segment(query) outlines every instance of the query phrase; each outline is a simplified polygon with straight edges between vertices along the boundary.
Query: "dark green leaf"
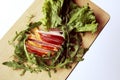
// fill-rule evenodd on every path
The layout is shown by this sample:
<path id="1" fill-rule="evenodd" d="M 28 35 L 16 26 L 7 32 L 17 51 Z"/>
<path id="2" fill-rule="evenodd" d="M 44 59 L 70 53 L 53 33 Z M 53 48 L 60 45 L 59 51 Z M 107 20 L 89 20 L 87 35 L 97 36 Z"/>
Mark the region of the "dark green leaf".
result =
<path id="1" fill-rule="evenodd" d="M 24 69 L 25 65 L 24 67 L 24 64 L 17 62 L 13 60 L 14 61 L 4 62 L 3 65 L 9 66 L 7 67 L 12 67 L 14 69 Z"/>

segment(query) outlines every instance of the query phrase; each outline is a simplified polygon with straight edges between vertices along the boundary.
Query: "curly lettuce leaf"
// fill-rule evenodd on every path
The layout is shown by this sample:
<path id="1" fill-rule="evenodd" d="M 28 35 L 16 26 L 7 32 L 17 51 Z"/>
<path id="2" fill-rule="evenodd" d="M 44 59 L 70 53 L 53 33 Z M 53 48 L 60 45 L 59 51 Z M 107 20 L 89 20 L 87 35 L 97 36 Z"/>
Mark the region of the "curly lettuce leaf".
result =
<path id="1" fill-rule="evenodd" d="M 41 19 L 42 24 L 47 28 L 45 29 L 54 28 L 55 28 L 59 25 L 61 25 L 62 20 L 60 16 L 60 13 L 64 0 L 45 0 L 45 2 L 42 8 L 42 10 L 44 17 L 45 18 Z"/>
<path id="2" fill-rule="evenodd" d="M 70 26 L 68 27 L 71 32 L 73 29 L 76 29 L 76 32 L 88 32 L 89 31 L 93 33 L 97 31 L 97 29 L 98 23 L 96 23 L 96 19 L 94 14 L 92 10 L 90 9 L 89 5 L 88 5 L 81 7 L 81 8 L 72 2 L 70 5 L 70 9 L 71 11 L 69 13 L 69 18 L 68 16 L 69 20 L 67 24 L 67 26 Z"/>

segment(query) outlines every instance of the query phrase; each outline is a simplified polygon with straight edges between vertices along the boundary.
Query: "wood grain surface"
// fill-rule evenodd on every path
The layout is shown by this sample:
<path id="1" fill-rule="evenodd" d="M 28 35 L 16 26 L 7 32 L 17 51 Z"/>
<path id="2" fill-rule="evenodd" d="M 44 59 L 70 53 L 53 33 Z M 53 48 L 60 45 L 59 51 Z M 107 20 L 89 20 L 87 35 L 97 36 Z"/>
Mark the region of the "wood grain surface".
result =
<path id="1" fill-rule="evenodd" d="M 12 56 L 14 52 L 14 48 L 8 44 L 8 41 L 13 39 L 14 35 L 15 37 L 15 32 L 18 31 L 18 32 L 25 29 L 27 24 L 29 23 L 29 17 L 32 15 L 36 16 L 31 20 L 34 21 L 39 21 L 39 20 L 42 16 L 41 10 L 44 0 L 36 0 L 27 10 L 21 17 L 11 28 L 4 36 L 0 41 L 0 80 L 66 80 L 69 75 L 75 67 L 77 64 L 78 63 L 73 64 L 72 69 L 61 69 L 57 71 L 57 73 L 52 72 L 52 76 L 51 78 L 49 77 L 47 72 L 43 71 L 39 73 L 35 73 L 25 72 L 27 73 L 23 76 L 20 76 L 21 71 L 17 70 L 13 70 L 10 68 L 1 64 L 6 61 L 12 60 L 12 59 L 11 55 Z M 75 0 L 78 5 L 83 6 L 85 4 L 89 3 L 89 4 L 91 8 L 94 12 L 97 20 L 99 24 L 98 29 L 98 31 L 94 34 L 88 33 L 87 32 L 83 38 L 83 45 L 88 48 L 90 47 L 98 35 L 102 30 L 107 22 L 109 21 L 110 17 L 107 13 L 90 1 L 88 0 Z"/>

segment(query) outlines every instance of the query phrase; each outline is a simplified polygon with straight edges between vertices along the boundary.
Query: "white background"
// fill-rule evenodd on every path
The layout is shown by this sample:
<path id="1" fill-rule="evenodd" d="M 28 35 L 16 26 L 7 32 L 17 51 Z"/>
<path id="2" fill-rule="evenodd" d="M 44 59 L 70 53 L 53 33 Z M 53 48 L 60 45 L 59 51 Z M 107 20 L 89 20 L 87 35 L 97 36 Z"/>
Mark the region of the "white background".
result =
<path id="1" fill-rule="evenodd" d="M 95 3 L 100 7 L 110 14 L 111 17 L 109 22 L 108 23 L 105 27 L 104 29 L 95 41 L 94 43 L 87 53 L 84 57 L 85 59 L 84 61 L 79 63 L 67 80 L 120 80 L 120 34 L 120 11 L 119 9 L 120 5 L 120 1 L 118 0 L 91 0 Z M 0 40 L 4 35 L 19 18 L 32 3 L 35 0 L 0 0 Z"/>

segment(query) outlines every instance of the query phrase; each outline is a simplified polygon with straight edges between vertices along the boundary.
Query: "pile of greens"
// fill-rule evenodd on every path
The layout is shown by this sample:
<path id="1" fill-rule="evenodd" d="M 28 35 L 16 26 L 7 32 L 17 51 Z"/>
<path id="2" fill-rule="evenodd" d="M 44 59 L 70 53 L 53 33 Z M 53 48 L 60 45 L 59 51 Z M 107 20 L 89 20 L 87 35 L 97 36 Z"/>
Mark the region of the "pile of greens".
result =
<path id="1" fill-rule="evenodd" d="M 26 71 L 35 72 L 40 72 L 43 70 L 48 71 L 48 72 L 51 77 L 50 71 L 53 70 L 56 72 L 58 68 L 67 68 L 67 69 L 71 68 L 73 63 L 83 60 L 83 56 L 87 50 L 87 49 L 82 46 L 82 38 L 80 34 L 81 33 L 85 32 L 89 32 L 93 33 L 97 31 L 97 29 L 98 23 L 97 23 L 93 12 L 90 8 L 88 4 L 82 7 L 80 7 L 71 0 L 45 0 L 45 2 L 43 6 L 42 11 L 44 15 L 44 18 L 41 19 L 37 22 L 30 22 L 26 30 L 24 30 L 18 33 L 16 31 L 16 35 L 15 38 L 9 43 L 11 44 L 15 47 L 14 54 L 14 60 L 6 62 L 3 63 L 3 64 L 13 68 L 14 69 L 22 69 L 23 71 L 22 76 Z M 25 42 L 28 36 L 26 35 L 31 32 L 30 31 L 30 30 L 36 27 L 39 27 L 40 25 L 44 26 L 42 29 L 47 31 L 48 30 L 51 28 L 57 28 L 61 30 L 65 39 L 65 41 L 61 48 L 60 48 L 58 52 L 56 52 L 54 56 L 50 56 L 50 55 L 44 57 L 38 56 L 34 54 L 30 54 L 27 50 L 25 44 Z"/>

